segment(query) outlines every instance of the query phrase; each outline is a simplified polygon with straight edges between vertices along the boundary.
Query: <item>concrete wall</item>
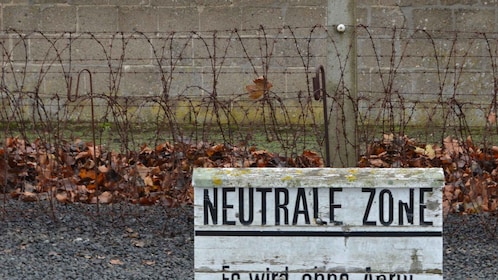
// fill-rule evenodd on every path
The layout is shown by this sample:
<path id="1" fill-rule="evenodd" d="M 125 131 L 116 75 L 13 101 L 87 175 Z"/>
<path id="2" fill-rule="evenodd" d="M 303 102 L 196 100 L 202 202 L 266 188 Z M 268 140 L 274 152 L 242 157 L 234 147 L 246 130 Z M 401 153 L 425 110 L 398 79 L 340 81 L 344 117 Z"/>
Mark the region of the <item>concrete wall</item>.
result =
<path id="1" fill-rule="evenodd" d="M 302 26 L 311 26 L 325 23 L 327 1 L 319 0 L 268 1 L 260 0 L 145 0 L 1 0 L 2 16 L 1 29 L 11 28 L 23 30 L 64 31 L 77 32 L 131 32 L 138 30 L 145 32 L 195 31 L 258 28 L 261 23 L 267 26 L 279 26 L 283 25 Z"/>
<path id="2" fill-rule="evenodd" d="M 384 27 L 401 26 L 411 29 L 420 29 L 468 32 L 497 32 L 497 13 L 498 1 L 492 0 L 421 0 L 417 1 L 413 0 L 359 0 L 357 7 L 358 22 L 370 26 Z"/>
<path id="3" fill-rule="evenodd" d="M 257 76 L 264 74 L 270 79 L 277 94 L 291 99 L 310 89 L 309 74 L 317 65 L 326 63 L 327 49 L 325 45 L 337 39 L 327 28 L 318 28 L 316 32 L 309 31 L 315 25 L 327 26 L 328 0 L 65 0 L 0 0 L 0 29 L 7 30 L 1 39 L 4 56 L 3 74 L 7 84 L 13 91 L 37 91 L 48 96 L 66 93 L 68 86 L 68 77 L 73 77 L 73 88 L 77 72 L 84 68 L 92 71 L 94 92 L 119 96 L 158 96 L 165 93 L 169 95 L 203 96 L 215 93 L 219 96 L 244 95 L 246 86 Z M 483 93 L 491 98 L 494 94 L 494 67 L 485 40 L 474 32 L 487 32 L 492 37 L 498 29 L 498 1 L 470 0 L 357 0 L 357 23 L 368 26 L 368 30 L 360 27 L 357 32 L 359 87 L 359 94 L 368 100 L 361 105 L 367 109 L 370 118 L 385 111 L 385 96 L 389 95 L 390 101 L 413 100 L 416 107 L 420 100 L 444 102 L 441 97 L 450 98 L 457 92 L 477 105 L 476 125 L 485 115 L 490 103 L 481 102 Z M 84 90 L 89 91 L 88 77 L 84 77 L 82 82 Z M 417 107 L 419 117 L 426 116 L 428 111 Z M 458 44 L 455 44 L 453 29 L 459 31 Z M 300 28 L 286 29 L 280 29 L 286 25 Z M 442 77 L 444 71 L 453 73 Z M 429 30 L 431 37 L 422 31 Z"/>
<path id="4" fill-rule="evenodd" d="M 358 91 L 372 97 L 377 92 L 378 103 L 391 102 L 400 109 L 399 102 L 405 102 L 404 108 L 408 114 L 398 115 L 398 119 L 411 117 L 423 125 L 427 123 L 437 123 L 443 126 L 445 121 L 453 121 L 457 123 L 464 119 L 469 125 L 484 125 L 489 112 L 497 110 L 494 102 L 496 95 L 496 42 L 498 27 L 498 1 L 454 0 L 427 1 L 393 0 L 389 1 L 359 0 L 357 7 L 357 22 L 369 27 L 368 33 L 360 28 L 358 32 Z M 371 105 L 376 98 L 371 98 L 364 108 L 379 107 Z M 384 108 L 383 113 L 392 113 Z M 376 114 L 373 109 L 369 114 Z M 436 111 L 436 103 L 440 104 Z"/>

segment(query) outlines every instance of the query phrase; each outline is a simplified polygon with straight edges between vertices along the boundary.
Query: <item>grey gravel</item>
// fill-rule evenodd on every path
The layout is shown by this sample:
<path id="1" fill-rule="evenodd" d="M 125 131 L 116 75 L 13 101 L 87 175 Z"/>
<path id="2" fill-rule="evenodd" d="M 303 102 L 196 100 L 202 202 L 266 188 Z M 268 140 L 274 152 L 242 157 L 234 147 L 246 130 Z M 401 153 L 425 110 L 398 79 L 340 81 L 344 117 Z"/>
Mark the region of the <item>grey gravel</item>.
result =
<path id="1" fill-rule="evenodd" d="M 29 203 L 8 201 L 0 205 L 0 279 L 193 279 L 193 211 L 191 207 L 171 208 L 156 206 L 118 205 L 100 205 L 97 211 L 96 205 L 77 204 L 63 205 L 46 201 Z"/>
<path id="2" fill-rule="evenodd" d="M 443 264 L 444 279 L 498 279 L 498 217 L 496 214 L 484 213 L 485 214 L 467 215 L 450 215 L 444 221 L 444 233 L 443 244 L 444 242 L 443 255 L 444 260 Z"/>
<path id="3" fill-rule="evenodd" d="M 100 205 L 72 204 L 65 205 L 48 201 L 27 203 L 9 200 L 0 203 L 0 279 L 177 279 L 181 280 L 193 279 L 193 210 L 191 206 L 172 208 L 159 206 L 143 206 L 123 204 L 117 205 Z M 477 215 L 451 215 L 444 220 L 444 263 L 443 267 L 445 279 L 498 279 L 498 216 L 490 214 Z"/>

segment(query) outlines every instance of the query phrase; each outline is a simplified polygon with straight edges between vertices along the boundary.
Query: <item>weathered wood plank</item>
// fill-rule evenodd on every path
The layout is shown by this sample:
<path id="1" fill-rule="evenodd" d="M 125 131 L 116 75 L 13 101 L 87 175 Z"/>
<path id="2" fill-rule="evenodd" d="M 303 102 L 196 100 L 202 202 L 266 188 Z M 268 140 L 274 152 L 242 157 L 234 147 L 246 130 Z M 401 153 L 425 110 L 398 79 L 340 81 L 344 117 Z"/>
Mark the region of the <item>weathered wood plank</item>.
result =
<path id="1" fill-rule="evenodd" d="M 342 273 L 345 279 L 383 279 L 381 275 L 392 275 L 416 279 L 442 279 L 442 198 L 441 189 L 444 183 L 444 177 L 441 169 L 334 169 L 328 168 L 292 169 L 264 169 L 198 169 L 194 171 L 193 184 L 195 188 L 195 265 L 196 279 L 256 279 L 256 274 L 261 279 L 315 279 L 313 275 L 330 275 L 331 279 L 338 279 Z"/>

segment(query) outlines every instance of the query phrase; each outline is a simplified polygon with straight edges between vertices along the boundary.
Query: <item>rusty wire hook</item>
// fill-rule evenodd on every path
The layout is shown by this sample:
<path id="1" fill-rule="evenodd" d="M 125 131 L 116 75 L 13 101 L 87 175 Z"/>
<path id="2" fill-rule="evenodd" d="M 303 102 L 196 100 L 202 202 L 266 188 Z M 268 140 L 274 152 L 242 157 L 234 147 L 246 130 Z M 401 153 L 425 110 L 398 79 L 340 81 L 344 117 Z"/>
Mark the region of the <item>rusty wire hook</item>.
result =
<path id="1" fill-rule="evenodd" d="M 315 77 L 312 78 L 314 99 L 318 101 L 318 100 L 322 99 L 323 103 L 324 126 L 325 148 L 325 158 L 326 162 L 325 163 L 326 167 L 330 167 L 330 146 L 329 139 L 328 116 L 327 99 L 326 84 L 325 71 L 323 65 L 320 65 L 316 68 Z"/>
<path id="2" fill-rule="evenodd" d="M 89 77 L 89 92 L 88 96 L 90 97 L 91 113 L 92 134 L 93 150 L 93 157 L 95 162 L 95 166 L 97 166 L 96 147 L 95 121 L 94 106 L 93 97 L 94 99 L 93 85 L 92 74 L 89 69 L 86 68 L 79 71 L 77 76 L 77 80 L 74 95 L 74 100 L 71 93 L 72 89 L 72 81 L 73 81 L 72 77 L 69 77 L 69 84 L 67 92 L 67 98 L 69 102 L 74 102 L 78 99 L 79 91 L 80 80 L 82 73 L 86 72 Z"/>
<path id="3" fill-rule="evenodd" d="M 93 167 L 96 175 L 95 178 L 95 186 L 97 193 L 97 215 L 101 214 L 100 213 L 99 204 L 99 194 L 98 196 L 99 188 L 97 179 L 99 173 L 98 164 L 96 143 L 95 124 L 94 103 L 93 99 L 94 99 L 93 85 L 92 74 L 89 69 L 86 68 L 79 71 L 77 77 L 76 87 L 75 88 L 74 99 L 71 98 L 72 84 L 72 77 L 69 77 L 69 85 L 67 93 L 67 97 L 69 102 L 73 102 L 78 99 L 80 80 L 81 76 L 85 71 L 89 77 L 89 92 L 88 96 L 90 97 L 91 115 L 92 133 L 93 153 L 94 167 Z"/>

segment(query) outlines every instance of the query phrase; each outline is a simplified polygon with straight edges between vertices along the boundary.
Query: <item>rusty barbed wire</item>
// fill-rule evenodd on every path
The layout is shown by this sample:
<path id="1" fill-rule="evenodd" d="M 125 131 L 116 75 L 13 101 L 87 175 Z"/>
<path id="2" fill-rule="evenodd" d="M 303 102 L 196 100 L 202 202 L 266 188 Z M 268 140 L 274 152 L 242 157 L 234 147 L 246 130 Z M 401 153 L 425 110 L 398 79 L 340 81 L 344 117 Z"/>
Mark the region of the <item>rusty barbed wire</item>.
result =
<path id="1" fill-rule="evenodd" d="M 138 149 L 142 144 L 156 145 L 164 141 L 221 142 L 236 146 L 259 145 L 288 155 L 297 154 L 306 149 L 318 150 L 325 159 L 324 113 L 321 102 L 315 101 L 312 81 L 317 65 L 327 65 L 327 57 L 350 51 L 326 47 L 341 39 L 324 26 L 268 28 L 262 26 L 255 29 L 205 32 L 131 33 L 78 33 L 5 30 L 0 35 L 0 48 L 2 55 L 0 90 L 0 119 L 2 138 L 19 136 L 31 140 L 38 138 L 50 145 L 56 146 L 63 140 L 89 136 L 76 133 L 75 126 L 94 123 L 99 144 L 106 145 L 123 153 Z M 334 85 L 328 83 L 327 98 L 336 101 L 339 93 L 354 102 L 357 116 L 359 142 L 358 149 L 366 153 L 365 144 L 378 138 L 382 133 L 407 134 L 428 142 L 441 142 L 444 136 L 451 134 L 462 138 L 473 136 L 484 143 L 496 142 L 498 131 L 496 117 L 498 34 L 428 30 L 411 30 L 406 28 L 357 26 L 354 34 L 357 40 L 358 93 L 354 97 L 350 92 L 334 90 Z M 64 97 L 64 92 L 70 90 L 70 78 L 84 69 L 92 74 L 94 87 L 92 98 L 81 96 L 72 99 Z M 245 87 L 258 77 L 264 77 L 274 85 L 258 99 L 248 98 Z M 345 114 L 329 111 L 329 118 L 340 118 Z M 89 117 L 89 109 L 95 109 L 95 120 Z"/>

